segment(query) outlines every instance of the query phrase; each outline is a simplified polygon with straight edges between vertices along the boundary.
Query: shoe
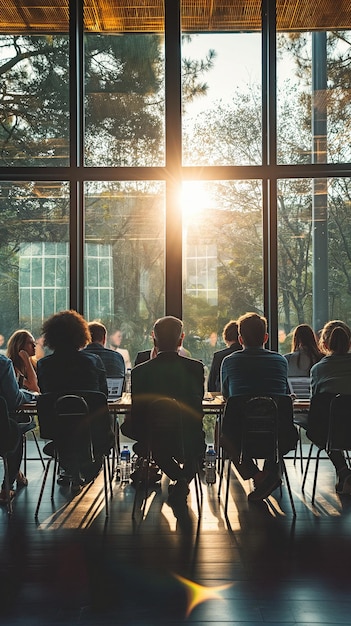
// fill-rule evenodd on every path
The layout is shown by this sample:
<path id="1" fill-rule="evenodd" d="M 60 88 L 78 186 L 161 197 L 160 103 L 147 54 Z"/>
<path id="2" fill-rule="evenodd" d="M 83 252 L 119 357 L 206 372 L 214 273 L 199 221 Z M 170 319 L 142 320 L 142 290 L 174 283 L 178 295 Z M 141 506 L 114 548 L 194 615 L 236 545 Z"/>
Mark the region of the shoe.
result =
<path id="1" fill-rule="evenodd" d="M 71 492 L 72 494 L 76 494 L 80 493 L 80 492 L 83 488 L 81 482 L 77 482 L 75 481 L 71 483 Z"/>
<path id="2" fill-rule="evenodd" d="M 19 471 L 17 475 L 16 481 L 16 485 L 17 489 L 20 489 L 28 485 L 28 480 L 24 474 L 20 471 Z"/>
<path id="3" fill-rule="evenodd" d="M 65 470 L 61 470 L 59 475 L 57 479 L 57 484 L 63 486 L 68 486 L 71 484 L 72 480 L 72 476 L 64 471 Z"/>
<path id="4" fill-rule="evenodd" d="M 6 491 L 5 489 L 1 489 L 0 494 L 0 505 L 3 504 L 7 504 L 7 496 Z M 12 500 L 15 496 L 15 491 L 11 490 L 10 490 L 9 494 L 10 496 L 10 500 Z"/>
<path id="5" fill-rule="evenodd" d="M 168 490 L 168 503 L 171 504 L 174 502 L 178 502 L 182 500 L 186 501 L 187 496 L 190 492 L 188 484 L 185 479 L 181 479 L 174 483 L 169 485 Z"/>
<path id="6" fill-rule="evenodd" d="M 281 479 L 276 475 L 269 472 L 266 477 L 256 485 L 254 481 L 254 489 L 248 496 L 248 501 L 254 501 L 263 500 L 269 496 L 273 491 L 279 487 L 282 483 Z"/>
<path id="7" fill-rule="evenodd" d="M 339 478 L 339 480 L 335 488 L 336 488 L 336 492 L 341 495 L 351 495 L 351 472 L 350 474 L 346 476 L 347 477 L 343 479 Z"/>

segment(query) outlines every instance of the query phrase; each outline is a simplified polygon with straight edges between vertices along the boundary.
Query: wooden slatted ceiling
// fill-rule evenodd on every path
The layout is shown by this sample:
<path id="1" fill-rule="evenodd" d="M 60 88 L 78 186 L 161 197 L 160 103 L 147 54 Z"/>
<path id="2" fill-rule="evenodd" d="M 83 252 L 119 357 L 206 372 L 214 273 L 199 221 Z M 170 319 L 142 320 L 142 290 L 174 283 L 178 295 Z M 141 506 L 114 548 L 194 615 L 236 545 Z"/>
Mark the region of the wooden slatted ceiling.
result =
<path id="1" fill-rule="evenodd" d="M 164 0 L 85 0 L 84 19 L 86 31 L 94 32 L 163 32 Z M 261 27 L 261 0 L 182 0 L 182 29 L 188 32 L 216 32 L 259 31 Z M 0 33 L 41 32 L 67 32 L 69 16 L 68 0 L 0 0 Z M 351 0 L 277 0 L 277 26 L 280 31 L 330 29 L 347 29 L 351 27 Z"/>

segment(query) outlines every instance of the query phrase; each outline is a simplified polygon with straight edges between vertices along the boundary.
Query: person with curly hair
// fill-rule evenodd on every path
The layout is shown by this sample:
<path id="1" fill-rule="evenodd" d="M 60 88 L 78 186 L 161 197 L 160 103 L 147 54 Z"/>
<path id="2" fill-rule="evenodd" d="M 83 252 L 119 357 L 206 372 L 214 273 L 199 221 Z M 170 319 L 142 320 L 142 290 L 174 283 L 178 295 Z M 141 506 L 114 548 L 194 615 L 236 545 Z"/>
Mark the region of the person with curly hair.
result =
<path id="1" fill-rule="evenodd" d="M 68 391 L 83 390 L 100 391 L 107 395 L 107 386 L 105 369 L 100 357 L 93 353 L 82 350 L 85 346 L 91 342 L 91 336 L 87 322 L 82 315 L 73 310 L 66 310 L 53 315 L 44 322 L 43 329 L 44 343 L 53 353 L 38 360 L 38 381 L 42 393 L 60 391 Z"/>
<path id="2" fill-rule="evenodd" d="M 36 343 L 32 334 L 28 330 L 20 329 L 14 332 L 8 340 L 7 349 L 7 357 L 11 359 L 14 367 L 16 377 L 20 388 L 23 388 L 33 392 L 40 392 L 37 378 L 35 353 Z"/>
<path id="3" fill-rule="evenodd" d="M 43 327 L 44 345 L 54 352 L 38 360 L 38 380 L 41 393 L 58 392 L 63 394 L 82 391 L 97 391 L 108 395 L 105 366 L 98 355 L 82 349 L 91 342 L 91 336 L 87 322 L 82 315 L 73 310 L 66 310 L 55 314 L 45 321 Z M 113 441 L 113 434 L 108 413 L 106 418 L 99 414 L 100 427 L 99 432 L 99 439 L 93 442 L 95 462 L 83 469 L 81 484 L 92 479 L 100 471 L 104 453 L 110 448 Z M 63 485 L 68 485 L 72 483 L 72 468 L 74 464 L 64 448 L 60 452 L 60 473 L 57 483 Z M 74 483 L 74 489 L 78 489 L 79 485 Z"/>

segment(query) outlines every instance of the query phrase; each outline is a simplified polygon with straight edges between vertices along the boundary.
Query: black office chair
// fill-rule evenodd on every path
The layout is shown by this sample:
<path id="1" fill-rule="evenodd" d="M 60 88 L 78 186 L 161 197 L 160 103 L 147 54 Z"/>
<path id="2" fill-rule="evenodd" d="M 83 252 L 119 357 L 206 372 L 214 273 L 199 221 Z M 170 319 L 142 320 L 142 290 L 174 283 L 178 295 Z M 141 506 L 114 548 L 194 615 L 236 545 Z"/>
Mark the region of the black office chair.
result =
<path id="1" fill-rule="evenodd" d="M 306 431 L 307 427 L 308 413 L 308 409 L 299 407 L 298 402 L 296 402 L 294 408 L 294 423 L 298 431 L 298 444 L 295 449 L 294 458 L 294 465 L 295 467 L 298 456 L 297 451 L 299 448 L 299 454 L 301 473 L 303 473 L 303 460 L 302 437 L 302 430 Z M 311 393 L 311 381 L 310 377 L 288 377 L 288 381 L 290 393 L 298 400 L 306 400 L 310 399 Z"/>
<path id="2" fill-rule="evenodd" d="M 144 518 L 149 489 L 150 468 L 152 467 L 153 457 L 153 450 L 162 443 L 165 449 L 173 451 L 173 456 L 179 463 L 183 464 L 186 457 L 186 444 L 184 440 L 183 415 L 179 404 L 174 398 L 161 398 L 152 402 L 148 408 L 147 413 L 148 425 L 146 446 L 143 454 L 139 456 L 139 466 L 143 470 L 140 474 L 140 479 L 136 482 L 135 494 L 132 513 L 132 518 L 135 519 L 137 505 L 141 489 L 144 489 L 141 507 L 142 515 L 142 519 Z M 199 518 L 201 515 L 202 503 L 203 499 L 202 486 L 200 476 L 200 464 L 199 459 L 194 458 L 194 475 L 196 498 Z M 189 456 L 188 454 L 187 464 L 189 461 Z"/>
<path id="3" fill-rule="evenodd" d="M 312 396 L 308 420 L 307 436 L 312 440 L 308 456 L 302 484 L 302 492 L 304 492 L 307 476 L 312 455 L 313 446 L 317 446 L 316 460 L 313 480 L 312 495 L 311 501 L 314 505 L 317 482 L 317 478 L 321 453 L 325 450 L 328 452 L 335 450 L 339 450 L 345 454 L 348 463 L 350 466 L 350 460 L 349 453 L 351 450 L 351 395 L 341 394 L 322 393 Z"/>
<path id="4" fill-rule="evenodd" d="M 280 464 L 281 473 L 285 480 L 294 517 L 296 513 L 289 480 L 283 455 L 290 449 L 294 449 L 297 441 L 297 432 L 293 422 L 292 399 L 288 396 L 257 396 L 253 397 L 243 396 L 233 396 L 228 399 L 223 418 L 222 433 L 222 440 L 225 448 L 226 439 L 228 444 L 232 441 L 234 446 L 238 449 L 240 463 L 246 459 L 260 459 L 271 460 L 276 463 Z M 228 462 L 227 479 L 224 510 L 227 517 L 232 458 L 229 454 Z"/>
<path id="5" fill-rule="evenodd" d="M 14 448 L 18 445 L 18 441 L 21 437 L 21 433 L 19 428 L 15 421 L 9 418 L 9 415 L 7 403 L 4 397 L 0 396 L 0 455 L 3 459 L 4 471 L 4 481 L 7 505 L 7 513 L 12 516 L 13 510 L 11 495 L 11 486 L 9 482 L 8 460 L 8 456 Z"/>
<path id="6" fill-rule="evenodd" d="M 102 463 L 104 478 L 105 512 L 108 517 L 108 484 L 110 489 L 110 494 L 112 498 L 112 475 L 108 457 L 110 451 L 114 444 L 114 437 L 106 397 L 103 393 L 82 390 L 72 393 L 63 394 L 58 392 L 45 394 L 38 397 L 37 408 L 41 438 L 53 440 L 43 448 L 49 456 L 43 479 L 35 514 L 37 518 L 51 462 L 54 461 L 54 467 L 51 494 L 53 500 L 56 473 L 58 464 L 68 460 L 72 474 L 72 486 L 78 485 L 82 474 L 86 477 L 86 483 L 91 482 L 99 472 Z M 93 469 L 96 461 L 96 470 Z"/>

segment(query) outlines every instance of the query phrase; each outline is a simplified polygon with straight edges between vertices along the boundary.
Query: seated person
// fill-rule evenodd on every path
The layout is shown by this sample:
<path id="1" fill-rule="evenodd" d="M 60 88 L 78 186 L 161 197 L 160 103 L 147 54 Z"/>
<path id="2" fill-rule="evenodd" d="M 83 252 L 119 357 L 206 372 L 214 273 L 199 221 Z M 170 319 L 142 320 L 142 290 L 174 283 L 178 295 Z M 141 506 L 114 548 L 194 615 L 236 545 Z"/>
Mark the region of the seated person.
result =
<path id="1" fill-rule="evenodd" d="M 238 339 L 238 326 L 236 321 L 232 320 L 225 325 L 222 335 L 223 340 L 227 347 L 223 349 L 219 350 L 214 353 L 210 370 L 207 387 L 209 392 L 221 392 L 220 371 L 221 365 L 224 358 L 233 352 L 243 349 Z"/>
<path id="2" fill-rule="evenodd" d="M 123 357 L 119 352 L 106 348 L 106 343 L 107 331 L 105 326 L 99 322 L 90 322 L 88 326 L 91 336 L 91 342 L 83 349 L 87 352 L 96 354 L 100 357 L 105 367 L 107 377 L 118 378 L 124 378 L 125 374 L 125 363 Z"/>
<path id="3" fill-rule="evenodd" d="M 18 383 L 16 379 L 12 361 L 4 355 L 0 355 L 0 394 L 6 401 L 10 417 L 10 427 L 11 451 L 8 455 L 8 459 L 10 492 L 11 498 L 15 495 L 13 489 L 14 481 L 17 480 L 17 489 L 27 485 L 28 481 L 19 468 L 21 464 L 23 451 L 23 439 L 22 435 L 27 429 L 25 424 L 18 424 L 15 415 L 11 416 L 22 404 L 29 402 L 35 399 L 35 395 L 19 388 Z M 0 503 L 6 503 L 5 485 L 3 481 L 0 493 Z"/>
<path id="4" fill-rule="evenodd" d="M 43 324 L 44 345 L 54 352 L 38 361 L 38 381 L 42 393 L 53 392 L 77 392 L 82 390 L 91 391 L 99 391 L 107 395 L 107 385 L 105 368 L 99 356 L 82 349 L 89 343 L 91 338 L 87 322 L 80 314 L 73 310 L 67 310 L 53 315 Z M 85 477 L 90 480 L 93 474 L 101 469 L 102 461 L 102 456 L 113 444 L 113 434 L 110 426 L 101 436 L 101 440 L 94 443 L 95 462 L 94 467 L 86 468 Z M 64 471 L 58 479 L 59 484 L 69 483 L 71 479 L 69 459 L 65 458 L 64 454 L 61 450 L 60 457 L 60 464 Z"/>
<path id="5" fill-rule="evenodd" d="M 265 349 L 264 346 L 268 339 L 266 319 L 255 313 L 247 313 L 238 319 L 239 341 L 244 349 L 224 358 L 221 370 L 222 392 L 224 399 L 233 396 L 271 396 L 276 397 L 288 395 L 287 362 L 285 358 L 276 352 Z M 237 470 L 244 480 L 253 479 L 254 489 L 248 496 L 249 501 L 266 499 L 281 483 L 279 472 L 279 464 L 266 460 L 262 472 L 254 460 L 245 460 L 239 463 L 239 451 L 232 439 L 223 435 L 226 429 L 225 419 L 222 428 L 222 445 L 229 453 Z M 281 427 L 280 432 L 281 437 L 287 438 L 287 449 L 282 449 L 280 453 L 284 454 L 290 449 L 294 449 L 297 439 L 297 433 L 293 424 L 292 415 L 287 415 L 287 434 Z"/>
<path id="6" fill-rule="evenodd" d="M 311 368 L 311 386 L 312 396 L 318 396 L 318 394 L 351 394 L 350 382 L 351 378 L 351 355 L 350 351 L 351 339 L 351 330 L 347 324 L 339 320 L 332 320 L 325 324 L 320 337 L 320 348 L 325 356 Z M 309 421 L 308 425 L 307 434 L 310 440 L 320 447 L 325 447 L 326 443 L 329 423 L 329 404 L 323 397 L 322 404 L 314 422 Z M 335 486 L 337 493 L 351 495 L 351 471 L 345 459 L 343 451 L 338 450 L 331 450 L 328 455 L 335 469 L 338 481 Z"/>
<path id="7" fill-rule="evenodd" d="M 131 369 L 131 361 L 129 353 L 127 349 L 119 347 L 121 346 L 123 336 L 121 330 L 117 329 L 110 336 L 110 348 L 120 354 L 123 358 L 125 362 L 125 370 Z"/>
<path id="8" fill-rule="evenodd" d="M 132 405 L 131 414 L 123 423 L 121 429 L 126 436 L 138 440 L 133 449 L 145 451 L 148 432 L 149 410 L 153 401 L 164 398 L 175 399 L 181 405 L 185 449 L 184 459 L 174 458 L 174 450 L 170 443 L 166 444 L 163 440 L 158 441 L 153 437 L 152 447 L 153 457 L 157 464 L 175 484 L 171 486 L 172 497 L 186 495 L 188 491 L 188 484 L 194 476 L 197 461 L 203 458 L 205 448 L 202 424 L 202 402 L 204 391 L 204 368 L 201 362 L 178 354 L 184 335 L 182 321 L 172 316 L 166 316 L 156 321 L 153 330 L 154 343 L 157 349 L 157 356 L 137 366 L 132 369 Z"/>
<path id="9" fill-rule="evenodd" d="M 14 332 L 8 340 L 7 349 L 7 356 L 11 359 L 20 388 L 23 388 L 33 392 L 39 392 L 36 369 L 36 361 L 35 357 L 36 343 L 34 338 L 29 331 L 20 329 Z"/>
<path id="10" fill-rule="evenodd" d="M 288 377 L 310 377 L 310 373 L 311 367 L 323 358 L 323 354 L 319 349 L 316 336 L 312 328 L 307 324 L 302 324 L 297 326 L 294 330 L 292 338 L 291 352 L 284 355 L 288 362 Z"/>

